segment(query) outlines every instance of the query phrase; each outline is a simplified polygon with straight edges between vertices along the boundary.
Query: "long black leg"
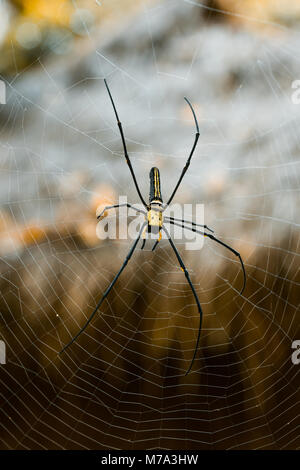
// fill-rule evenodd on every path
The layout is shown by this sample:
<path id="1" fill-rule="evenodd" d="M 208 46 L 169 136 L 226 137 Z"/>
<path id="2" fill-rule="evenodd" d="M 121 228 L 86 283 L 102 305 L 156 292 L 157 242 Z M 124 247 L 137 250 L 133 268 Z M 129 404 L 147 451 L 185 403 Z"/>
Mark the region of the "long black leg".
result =
<path id="1" fill-rule="evenodd" d="M 171 221 L 179 222 L 184 223 L 191 224 L 192 226 L 201 227 L 208 230 L 213 233 L 214 233 L 214 230 L 213 230 L 206 225 L 198 224 L 197 224 L 192 221 L 188 221 L 184 219 L 180 219 L 167 216 L 164 216 L 164 219 L 167 219 Z"/>
<path id="2" fill-rule="evenodd" d="M 61 350 L 59 354 L 60 354 L 66 350 L 81 334 L 87 327 L 97 312 L 104 300 L 108 295 L 119 277 L 122 272 L 126 266 L 132 255 L 137 245 L 140 238 L 142 232 L 146 224 L 147 223 L 144 223 L 139 233 L 137 238 L 131 248 L 122 266 L 117 274 L 109 286 L 104 293 L 93 312 L 88 319 L 84 325 L 80 330 L 67 345 L 66 344 L 62 350 Z"/>
<path id="3" fill-rule="evenodd" d="M 153 246 L 152 251 L 153 252 L 156 248 L 160 240 L 156 240 L 156 241 Z"/>
<path id="4" fill-rule="evenodd" d="M 128 154 L 127 149 L 126 143 L 123 130 L 122 125 L 120 121 L 111 93 L 107 83 L 106 79 L 104 79 L 105 85 L 107 90 L 113 107 L 120 133 L 123 146 L 124 152 L 125 157 L 131 173 L 134 183 L 140 199 L 144 206 L 147 207 L 147 205 L 140 191 L 135 175 L 134 171 L 132 167 L 130 159 Z"/>
<path id="5" fill-rule="evenodd" d="M 193 114 L 194 119 L 196 128 L 196 131 L 194 143 L 192 149 L 178 181 L 166 205 L 168 206 L 171 202 L 174 197 L 177 190 L 188 168 L 190 164 L 191 159 L 197 144 L 200 135 L 198 122 L 196 116 L 196 115 L 192 106 L 188 99 L 185 96 L 184 100 L 188 103 Z"/>
<path id="6" fill-rule="evenodd" d="M 105 211 L 109 210 L 113 208 L 125 207 L 126 206 L 129 208 L 131 208 L 138 212 L 142 213 L 146 215 L 146 212 L 140 209 L 136 208 L 130 204 L 126 203 L 121 203 L 123 204 L 119 204 L 108 206 L 106 206 L 97 217 L 97 219 L 100 219 L 105 212 Z"/>
<path id="7" fill-rule="evenodd" d="M 159 234 L 158 238 L 153 246 L 152 250 L 153 252 L 156 248 L 158 244 L 161 240 L 162 239 L 162 235 L 161 230 L 159 230 Z"/>
<path id="8" fill-rule="evenodd" d="M 243 272 L 243 278 L 244 276 L 243 282 L 243 286 L 240 292 L 241 296 L 246 286 L 246 274 L 244 264 L 241 257 L 240 253 L 225 243 L 215 237 L 214 235 L 210 234 L 197 230 L 197 229 L 186 226 L 183 224 L 178 224 L 172 221 L 169 222 L 169 223 L 177 226 L 194 232 L 202 235 L 205 237 L 207 237 L 221 245 L 225 247 L 239 258 Z"/>
<path id="9" fill-rule="evenodd" d="M 143 250 L 145 246 L 146 240 L 145 236 L 146 236 L 147 227 L 145 226 L 143 231 L 142 236 L 143 242 L 142 240 L 141 250 Z M 146 225 L 148 224 L 144 224 Z"/>
<path id="10" fill-rule="evenodd" d="M 175 245 L 170 235 L 165 227 L 162 228 L 165 232 L 168 238 L 172 248 L 175 253 L 176 256 L 181 268 L 184 273 L 189 285 L 190 285 L 193 294 L 197 305 L 200 318 L 199 321 L 199 325 L 197 338 L 193 356 L 189 367 L 185 374 L 186 375 L 191 371 L 193 364 L 195 360 L 198 349 L 199 344 L 202 325 L 202 322 L 203 314 L 199 299 L 193 285 L 188 272 Z"/>

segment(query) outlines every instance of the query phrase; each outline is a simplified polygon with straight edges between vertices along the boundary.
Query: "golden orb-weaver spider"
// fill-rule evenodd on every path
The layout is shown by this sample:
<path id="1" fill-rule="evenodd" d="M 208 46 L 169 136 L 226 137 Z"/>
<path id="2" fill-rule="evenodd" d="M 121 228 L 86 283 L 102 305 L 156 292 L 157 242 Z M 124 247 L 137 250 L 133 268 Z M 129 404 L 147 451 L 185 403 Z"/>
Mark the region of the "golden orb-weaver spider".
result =
<path id="1" fill-rule="evenodd" d="M 109 87 L 104 78 L 105 85 L 109 95 L 112 104 L 119 129 L 125 157 L 131 173 L 137 192 L 142 203 L 146 210 L 142 210 L 135 207 L 130 204 L 118 204 L 105 207 L 101 213 L 97 218 L 101 219 L 107 210 L 124 206 L 126 206 L 144 214 L 146 219 L 139 232 L 122 266 L 104 293 L 93 312 L 80 330 L 62 350 L 61 353 L 67 349 L 79 336 L 87 327 L 108 295 L 133 254 L 141 237 L 143 238 L 141 249 L 145 247 L 145 231 L 158 233 L 158 237 L 152 249 L 153 252 L 161 239 L 161 231 L 164 231 L 175 254 L 179 263 L 181 269 L 184 273 L 188 283 L 191 289 L 196 302 L 199 314 L 199 324 L 198 333 L 193 356 L 189 367 L 185 375 L 190 372 L 196 357 L 197 350 L 199 345 L 203 314 L 199 299 L 188 272 L 176 247 L 168 231 L 165 227 L 163 213 L 170 204 L 173 199 L 184 176 L 189 166 L 200 135 L 198 122 L 193 108 L 188 99 L 184 98 L 191 110 L 195 121 L 196 130 L 194 142 L 188 158 L 177 183 L 173 191 L 166 204 L 163 204 L 161 193 L 160 176 L 158 168 L 154 167 L 150 169 L 150 185 L 149 204 L 146 203 L 140 191 L 128 153 L 123 130 Z M 167 223 L 195 232 L 211 239 L 229 250 L 239 258 L 242 267 L 244 279 L 242 288 L 240 294 L 243 293 L 246 283 L 246 275 L 244 265 L 240 253 L 214 236 L 213 231 L 209 227 L 185 220 L 172 217 L 165 217 Z M 200 226 L 202 230 L 195 228 Z"/>

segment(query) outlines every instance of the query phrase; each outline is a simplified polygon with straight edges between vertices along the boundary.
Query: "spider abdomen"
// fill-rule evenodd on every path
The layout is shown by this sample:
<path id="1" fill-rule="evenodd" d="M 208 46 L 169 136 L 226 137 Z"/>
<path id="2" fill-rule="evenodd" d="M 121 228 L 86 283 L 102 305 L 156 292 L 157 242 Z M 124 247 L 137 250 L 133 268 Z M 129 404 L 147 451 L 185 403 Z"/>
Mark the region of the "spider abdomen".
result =
<path id="1" fill-rule="evenodd" d="M 149 178 L 150 176 L 150 189 L 149 200 L 150 204 L 155 201 L 158 202 L 162 202 L 161 192 L 160 181 L 160 176 L 159 169 L 155 167 L 152 167 L 150 171 Z"/>

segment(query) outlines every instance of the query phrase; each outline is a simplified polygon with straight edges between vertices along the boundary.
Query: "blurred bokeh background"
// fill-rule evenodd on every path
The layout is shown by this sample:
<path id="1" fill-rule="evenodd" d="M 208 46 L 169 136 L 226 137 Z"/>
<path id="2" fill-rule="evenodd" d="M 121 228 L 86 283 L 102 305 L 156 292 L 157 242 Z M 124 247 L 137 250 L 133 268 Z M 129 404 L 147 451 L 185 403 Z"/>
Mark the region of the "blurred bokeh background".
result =
<path id="1" fill-rule="evenodd" d="M 298 0 L 156 0 L 0 0 L 0 76 L 7 92 L 0 105 L 0 336 L 7 348 L 6 364 L 0 366 L 0 449 L 230 449 L 299 449 L 299 366 L 291 363 L 292 343 L 299 338 L 299 183 L 300 109 L 292 83 L 300 78 L 300 5 Z M 195 123 L 182 97 L 187 96 L 195 106 L 202 134 L 191 165 L 174 202 L 205 204 L 205 222 L 214 228 L 218 237 L 241 252 L 247 271 L 247 286 L 242 298 L 237 294 L 243 280 L 237 259 L 207 240 L 202 251 L 184 251 L 184 240 L 178 243 L 203 307 L 204 321 L 200 347 L 192 374 L 183 377 L 193 353 L 199 318 L 189 289 L 172 253 L 164 240 L 153 256 L 150 250 L 137 251 L 92 325 L 62 357 L 57 353 L 82 326 L 123 261 L 129 247 L 129 240 L 99 240 L 96 235 L 96 212 L 102 205 L 118 202 L 118 195 L 127 195 L 130 202 L 138 202 L 121 147 L 119 134 L 102 78 L 107 77 L 125 130 L 132 162 L 145 198 L 148 194 L 149 169 L 156 164 L 161 171 L 163 197 L 167 197 L 174 186 L 193 143 Z"/>

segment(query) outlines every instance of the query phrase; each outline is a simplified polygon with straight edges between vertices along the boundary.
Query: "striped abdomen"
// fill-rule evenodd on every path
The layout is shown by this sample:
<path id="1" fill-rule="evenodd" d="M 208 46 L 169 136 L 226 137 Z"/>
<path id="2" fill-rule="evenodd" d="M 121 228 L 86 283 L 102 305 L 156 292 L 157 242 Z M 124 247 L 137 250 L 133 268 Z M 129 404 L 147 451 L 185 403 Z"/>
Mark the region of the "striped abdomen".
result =
<path id="1" fill-rule="evenodd" d="M 150 169 L 150 187 L 149 202 L 158 201 L 162 202 L 161 192 L 160 181 L 160 174 L 158 168 L 154 167 Z"/>

